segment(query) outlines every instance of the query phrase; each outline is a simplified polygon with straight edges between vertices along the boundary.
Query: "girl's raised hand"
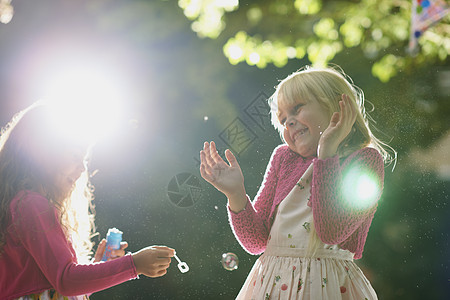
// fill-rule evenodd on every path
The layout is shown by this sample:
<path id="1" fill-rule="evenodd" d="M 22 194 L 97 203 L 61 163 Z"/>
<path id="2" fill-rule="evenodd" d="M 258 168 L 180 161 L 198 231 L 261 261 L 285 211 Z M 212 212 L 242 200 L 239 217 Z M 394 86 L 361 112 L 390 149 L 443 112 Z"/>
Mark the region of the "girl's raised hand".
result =
<path id="1" fill-rule="evenodd" d="M 228 164 L 222 159 L 218 153 L 214 142 L 209 143 L 205 141 L 203 150 L 200 153 L 201 164 L 200 169 L 201 176 L 220 191 L 226 195 L 229 199 L 237 196 L 246 198 L 245 197 L 244 178 L 240 167 L 235 156 L 228 149 L 225 151 L 225 155 L 229 163 Z"/>
<path id="2" fill-rule="evenodd" d="M 350 97 L 347 95 L 343 94 L 342 99 L 339 103 L 340 108 L 340 112 L 334 112 L 331 118 L 329 125 L 322 135 L 319 141 L 318 148 L 318 158 L 323 159 L 336 155 L 338 148 L 340 144 L 348 135 L 352 129 L 356 119 L 357 115 L 357 110 L 356 105 L 352 105 Z"/>

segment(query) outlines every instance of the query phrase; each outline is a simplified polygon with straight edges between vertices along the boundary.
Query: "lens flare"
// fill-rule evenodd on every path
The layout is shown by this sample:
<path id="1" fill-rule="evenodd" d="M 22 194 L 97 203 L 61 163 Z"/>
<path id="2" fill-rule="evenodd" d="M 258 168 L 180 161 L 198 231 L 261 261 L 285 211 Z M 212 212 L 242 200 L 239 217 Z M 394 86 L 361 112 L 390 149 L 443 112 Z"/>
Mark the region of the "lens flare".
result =
<path id="1" fill-rule="evenodd" d="M 359 169 L 353 169 L 348 172 L 344 175 L 343 182 L 343 190 L 345 199 L 347 204 L 353 208 L 360 209 L 366 209 L 374 205 L 378 198 L 380 191 L 380 187 L 378 182 L 371 173 L 366 171 L 362 171 L 358 168 Z"/>
<path id="2" fill-rule="evenodd" d="M 51 104 L 54 110 L 55 121 L 62 130 L 74 136 L 78 136 L 82 135 L 88 137 L 94 141 L 114 131 L 118 125 L 121 115 L 122 108 L 120 104 L 122 95 L 118 88 L 120 84 L 111 80 L 111 76 L 93 69 L 80 67 L 65 70 L 60 74 L 55 74 L 52 78 L 44 97 L 45 102 Z"/>

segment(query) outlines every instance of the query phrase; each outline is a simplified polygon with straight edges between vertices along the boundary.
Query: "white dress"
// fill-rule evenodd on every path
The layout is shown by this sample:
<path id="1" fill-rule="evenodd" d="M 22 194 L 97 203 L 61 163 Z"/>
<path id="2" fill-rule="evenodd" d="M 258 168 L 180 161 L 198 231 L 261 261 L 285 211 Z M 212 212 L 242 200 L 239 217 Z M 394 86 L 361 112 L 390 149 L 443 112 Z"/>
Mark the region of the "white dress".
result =
<path id="1" fill-rule="evenodd" d="M 310 195 L 310 180 L 312 172 L 312 164 L 308 169 L 297 184 L 279 205 L 273 225 L 270 232 L 269 239 L 265 252 L 257 259 L 242 288 L 236 299 L 243 300 L 286 299 L 316 300 L 325 299 L 348 299 L 369 300 L 378 299 L 375 291 L 360 269 L 353 261 L 353 253 L 347 250 L 342 250 L 336 245 L 326 245 L 317 238 L 315 240 L 315 250 L 312 255 L 308 247 L 313 219 L 312 210 L 308 203 Z"/>

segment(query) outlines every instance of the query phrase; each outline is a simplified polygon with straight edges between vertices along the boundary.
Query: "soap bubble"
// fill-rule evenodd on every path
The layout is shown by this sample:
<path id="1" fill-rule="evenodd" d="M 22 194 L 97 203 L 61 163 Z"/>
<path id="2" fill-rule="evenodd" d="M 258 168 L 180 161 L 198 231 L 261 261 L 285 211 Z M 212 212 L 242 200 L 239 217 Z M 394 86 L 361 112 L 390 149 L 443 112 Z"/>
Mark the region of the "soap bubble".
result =
<path id="1" fill-rule="evenodd" d="M 238 268 L 239 260 L 236 254 L 230 252 L 222 254 L 222 257 L 221 261 L 224 268 L 229 271 L 232 271 Z"/>

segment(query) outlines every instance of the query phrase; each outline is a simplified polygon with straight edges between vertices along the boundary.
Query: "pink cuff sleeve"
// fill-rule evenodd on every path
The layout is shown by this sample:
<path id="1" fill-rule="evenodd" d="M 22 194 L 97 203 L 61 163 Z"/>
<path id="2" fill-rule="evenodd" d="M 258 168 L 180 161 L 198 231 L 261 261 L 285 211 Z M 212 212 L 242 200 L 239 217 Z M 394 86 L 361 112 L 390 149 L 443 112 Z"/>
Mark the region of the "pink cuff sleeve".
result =
<path id="1" fill-rule="evenodd" d="M 234 234 L 241 245 L 245 250 L 251 254 L 259 254 L 265 251 L 268 235 L 268 229 L 264 225 L 263 221 L 257 214 L 248 196 L 247 197 L 247 203 L 244 209 L 238 213 L 234 212 L 227 206 L 230 224 Z"/>

